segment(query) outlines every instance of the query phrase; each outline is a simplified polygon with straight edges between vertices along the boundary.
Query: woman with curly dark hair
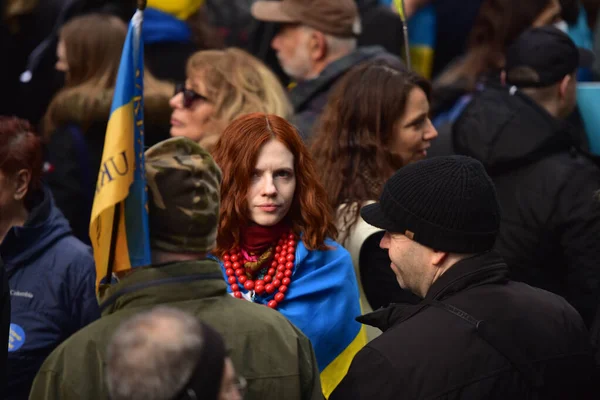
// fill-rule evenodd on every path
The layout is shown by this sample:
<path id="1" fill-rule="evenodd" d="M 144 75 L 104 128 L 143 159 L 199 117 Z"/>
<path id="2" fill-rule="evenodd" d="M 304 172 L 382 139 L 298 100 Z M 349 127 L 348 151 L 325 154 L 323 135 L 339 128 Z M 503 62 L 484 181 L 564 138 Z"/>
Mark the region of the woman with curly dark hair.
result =
<path id="1" fill-rule="evenodd" d="M 412 296 L 398 287 L 392 271 L 387 253 L 378 246 L 384 232 L 367 224 L 359 215 L 361 206 L 377 200 L 385 182 L 396 170 L 409 163 L 425 158 L 431 141 L 438 135 L 429 118 L 429 103 L 430 87 L 427 81 L 416 73 L 397 70 L 384 61 L 374 61 L 359 66 L 349 72 L 334 89 L 318 125 L 312 151 L 321 180 L 326 189 L 329 203 L 337 212 L 338 239 L 351 253 L 360 288 L 363 312 L 407 299 L 411 300 Z M 370 339 L 377 333 L 369 331 Z"/>
<path id="2" fill-rule="evenodd" d="M 253 113 L 239 118 L 230 124 L 222 134 L 212 155 L 223 171 L 220 217 L 215 254 L 222 260 L 224 275 L 233 296 L 269 306 L 281 312 L 312 341 L 320 371 L 323 393 L 327 397 L 343 377 L 354 355 L 366 342 L 364 331 L 354 318 L 361 314 L 357 284 L 350 257 L 345 249 L 331 239 L 336 233 L 332 212 L 310 156 L 295 128 L 281 117 L 262 113 Z"/>

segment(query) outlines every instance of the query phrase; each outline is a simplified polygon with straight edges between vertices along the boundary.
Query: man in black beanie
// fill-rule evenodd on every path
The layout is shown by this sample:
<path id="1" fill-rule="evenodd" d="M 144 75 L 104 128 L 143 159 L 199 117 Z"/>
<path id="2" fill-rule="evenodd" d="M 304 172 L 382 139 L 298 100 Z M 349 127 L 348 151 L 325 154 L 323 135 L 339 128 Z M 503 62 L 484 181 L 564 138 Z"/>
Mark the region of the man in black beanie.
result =
<path id="1" fill-rule="evenodd" d="M 365 221 L 387 231 L 380 245 L 388 251 L 398 283 L 424 299 L 417 305 L 395 304 L 358 318 L 360 322 L 377 327 L 385 332 L 356 354 L 348 373 L 329 399 L 408 399 L 445 398 L 460 399 L 599 398 L 593 381 L 595 370 L 589 335 L 579 314 L 562 298 L 551 293 L 509 280 L 507 266 L 502 258 L 492 251 L 500 225 L 500 211 L 493 183 L 480 162 L 463 155 L 428 159 L 403 167 L 385 185 L 379 202 L 362 208 L 361 215 Z"/>

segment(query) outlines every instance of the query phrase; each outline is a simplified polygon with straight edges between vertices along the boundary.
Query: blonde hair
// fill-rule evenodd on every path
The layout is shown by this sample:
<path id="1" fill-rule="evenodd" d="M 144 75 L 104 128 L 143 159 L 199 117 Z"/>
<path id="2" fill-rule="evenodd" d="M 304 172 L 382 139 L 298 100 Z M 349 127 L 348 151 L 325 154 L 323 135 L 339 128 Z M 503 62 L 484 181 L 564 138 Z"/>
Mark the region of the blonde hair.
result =
<path id="1" fill-rule="evenodd" d="M 127 25 L 117 17 L 103 14 L 90 14 L 74 18 L 60 29 L 60 38 L 65 45 L 68 68 L 65 87 L 56 94 L 50 104 L 44 118 L 43 129 L 46 137 L 62 124 L 75 121 L 87 124 L 98 118 L 108 119 L 122 51 L 127 33 Z M 169 99 L 174 88 L 171 84 L 157 80 L 149 71 L 144 70 L 144 99 L 146 107 L 160 106 L 167 109 Z"/>
<path id="2" fill-rule="evenodd" d="M 193 85 L 195 79 L 201 79 L 207 89 L 205 94 L 214 105 L 215 109 L 213 119 L 218 132 L 212 132 L 219 135 L 227 125 L 241 115 L 257 112 L 272 114 L 288 119 L 292 116 L 293 110 L 285 90 L 273 72 L 259 60 L 242 50 L 233 48 L 222 50 L 209 50 L 197 52 L 190 57 L 187 64 L 187 76 Z"/>

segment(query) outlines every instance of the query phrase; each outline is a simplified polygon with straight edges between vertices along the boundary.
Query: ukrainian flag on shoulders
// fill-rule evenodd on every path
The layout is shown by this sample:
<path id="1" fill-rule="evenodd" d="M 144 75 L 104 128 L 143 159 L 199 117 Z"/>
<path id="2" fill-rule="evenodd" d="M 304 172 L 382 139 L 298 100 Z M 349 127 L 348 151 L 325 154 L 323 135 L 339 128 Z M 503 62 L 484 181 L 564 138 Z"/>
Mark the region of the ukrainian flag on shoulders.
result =
<path id="1" fill-rule="evenodd" d="M 144 71 L 143 56 L 143 45 L 141 34 L 143 11 L 137 10 L 130 23 L 121 58 L 105 140 L 100 171 L 98 177 L 89 230 L 96 266 L 96 287 L 101 295 L 103 286 L 110 284 L 113 273 L 151 264 L 149 241 L 149 231 L 146 184 L 144 166 L 143 78 Z"/>

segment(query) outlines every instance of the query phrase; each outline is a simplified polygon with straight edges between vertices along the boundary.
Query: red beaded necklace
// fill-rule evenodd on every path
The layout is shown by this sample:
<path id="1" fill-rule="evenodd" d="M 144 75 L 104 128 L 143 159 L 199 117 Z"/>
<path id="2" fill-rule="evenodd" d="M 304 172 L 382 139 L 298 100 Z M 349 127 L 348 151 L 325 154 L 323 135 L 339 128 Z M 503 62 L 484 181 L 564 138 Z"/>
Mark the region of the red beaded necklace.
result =
<path id="1" fill-rule="evenodd" d="M 278 304 L 282 302 L 290 284 L 294 266 L 295 252 L 297 241 L 296 236 L 291 232 L 282 235 L 275 248 L 275 254 L 268 270 L 263 279 L 254 280 L 248 268 L 245 267 L 245 259 L 241 250 L 237 248 L 225 253 L 222 257 L 226 271 L 227 279 L 234 297 L 241 299 L 243 298 L 240 288 L 241 285 L 247 290 L 253 290 L 258 296 L 264 293 L 271 294 L 278 291 L 273 300 L 268 301 L 267 306 L 273 309 L 277 308 Z"/>

